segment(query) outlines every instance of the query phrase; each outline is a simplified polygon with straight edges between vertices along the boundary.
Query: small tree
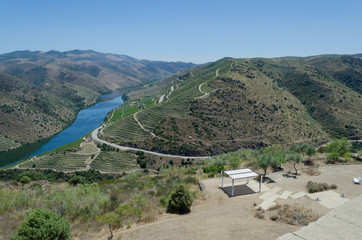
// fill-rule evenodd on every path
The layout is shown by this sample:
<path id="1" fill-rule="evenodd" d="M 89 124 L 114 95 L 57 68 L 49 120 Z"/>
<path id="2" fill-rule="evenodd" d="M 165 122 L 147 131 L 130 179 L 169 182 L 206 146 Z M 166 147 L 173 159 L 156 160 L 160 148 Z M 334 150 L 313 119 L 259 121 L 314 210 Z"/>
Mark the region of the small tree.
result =
<path id="1" fill-rule="evenodd" d="M 297 175 L 297 171 L 296 164 L 301 162 L 305 159 L 300 155 L 295 153 L 288 153 L 286 156 L 286 161 L 292 163 L 295 170 L 295 174 Z"/>
<path id="2" fill-rule="evenodd" d="M 71 234 L 71 230 L 69 222 L 61 217 L 61 216 L 49 210 L 39 209 L 34 209 L 28 216 L 21 224 L 17 230 L 16 234 L 10 239 L 15 240 L 53 240 L 55 239 L 60 240 L 65 240 L 69 239 Z"/>
<path id="3" fill-rule="evenodd" d="M 190 208 L 193 202 L 193 198 L 192 198 L 191 194 L 185 185 L 176 185 L 174 189 L 172 191 L 170 195 L 170 197 L 168 201 L 167 208 L 168 211 L 180 214 L 188 213 L 190 212 Z"/>
<path id="4" fill-rule="evenodd" d="M 21 183 L 26 184 L 30 182 L 32 180 L 27 176 L 22 176 L 20 180 Z"/>
<path id="5" fill-rule="evenodd" d="M 263 177 L 265 177 L 267 173 L 268 168 L 271 167 L 272 164 L 274 164 L 273 161 L 273 159 L 270 154 L 262 154 L 264 155 L 260 155 L 257 159 L 257 162 L 254 163 L 254 167 L 259 169 L 263 169 L 264 171 Z"/>
<path id="6" fill-rule="evenodd" d="M 304 158 L 304 155 L 309 155 L 307 154 L 308 150 L 308 149 L 313 148 L 312 146 L 306 143 L 298 143 L 300 144 L 293 145 L 291 148 L 291 150 L 297 153 L 302 155 Z"/>
<path id="7" fill-rule="evenodd" d="M 102 221 L 108 224 L 108 226 L 111 236 L 107 239 L 109 240 L 113 238 L 113 234 L 112 230 L 114 226 L 120 222 L 120 218 L 119 214 L 118 214 L 114 212 L 104 214 L 101 218 L 101 222 Z"/>
<path id="8" fill-rule="evenodd" d="M 306 149 L 306 152 L 305 152 L 308 157 L 309 162 L 311 157 L 311 156 L 315 154 L 316 154 L 316 149 L 314 147 L 310 146 Z"/>

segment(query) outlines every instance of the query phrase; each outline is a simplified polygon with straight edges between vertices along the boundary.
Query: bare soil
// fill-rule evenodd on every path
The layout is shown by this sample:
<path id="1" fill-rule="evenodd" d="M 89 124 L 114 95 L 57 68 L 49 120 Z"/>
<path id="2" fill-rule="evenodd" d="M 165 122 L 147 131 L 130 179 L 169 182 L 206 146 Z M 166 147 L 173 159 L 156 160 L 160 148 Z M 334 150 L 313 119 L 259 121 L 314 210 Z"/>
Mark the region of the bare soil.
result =
<path id="1" fill-rule="evenodd" d="M 254 203 L 258 204 L 263 201 L 257 197 L 264 193 L 257 193 L 245 195 L 241 195 L 231 198 L 220 189 L 219 185 L 221 181 L 218 177 L 214 179 L 208 179 L 203 181 L 205 186 L 204 199 L 198 200 L 194 203 L 191 213 L 186 215 L 177 215 L 164 213 L 161 218 L 154 222 L 141 225 L 134 225 L 127 229 L 116 230 L 114 239 L 216 239 L 274 239 L 286 233 L 295 231 L 303 226 L 291 225 L 270 220 L 269 216 L 271 212 L 266 211 L 264 220 L 254 217 L 255 211 Z M 280 193 L 286 190 L 296 193 L 302 191 L 307 192 L 306 183 L 309 181 L 333 183 L 338 186 L 337 193 L 342 194 L 351 199 L 356 197 L 362 193 L 362 186 L 352 184 L 352 178 L 362 175 L 362 165 L 340 165 L 338 166 L 324 166 L 319 168 L 321 174 L 317 176 L 311 176 L 304 174 L 297 176 L 289 174 L 285 171 L 268 174 L 269 180 L 264 184 L 270 188 L 278 187 L 282 188 Z M 325 215 L 329 210 L 320 204 L 306 197 L 296 199 L 287 198 L 287 200 L 277 199 L 275 203 L 295 205 L 310 209 L 319 216 Z M 108 238 L 109 233 L 105 228 L 93 239 L 98 239 L 103 240 Z M 235 184 L 245 184 L 246 180 L 238 180 Z"/>

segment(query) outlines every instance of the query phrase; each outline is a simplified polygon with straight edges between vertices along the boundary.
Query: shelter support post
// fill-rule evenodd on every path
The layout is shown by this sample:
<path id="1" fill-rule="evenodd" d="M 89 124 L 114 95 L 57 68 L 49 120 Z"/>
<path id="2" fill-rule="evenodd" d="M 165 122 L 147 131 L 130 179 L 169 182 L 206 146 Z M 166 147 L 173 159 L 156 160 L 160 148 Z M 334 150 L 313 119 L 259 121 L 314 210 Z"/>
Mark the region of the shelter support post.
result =
<path id="1" fill-rule="evenodd" d="M 247 183 L 249 183 L 249 178 L 247 178 Z"/>
<path id="2" fill-rule="evenodd" d="M 221 182 L 221 187 L 223 187 L 223 177 L 224 171 L 222 171 L 221 174 L 222 175 Z"/>
<path id="3" fill-rule="evenodd" d="M 232 192 L 231 196 L 234 196 L 234 179 L 232 179 Z"/>
<path id="4" fill-rule="evenodd" d="M 261 192 L 261 185 L 263 180 L 263 176 L 261 174 L 260 176 L 259 188 L 259 192 Z"/>

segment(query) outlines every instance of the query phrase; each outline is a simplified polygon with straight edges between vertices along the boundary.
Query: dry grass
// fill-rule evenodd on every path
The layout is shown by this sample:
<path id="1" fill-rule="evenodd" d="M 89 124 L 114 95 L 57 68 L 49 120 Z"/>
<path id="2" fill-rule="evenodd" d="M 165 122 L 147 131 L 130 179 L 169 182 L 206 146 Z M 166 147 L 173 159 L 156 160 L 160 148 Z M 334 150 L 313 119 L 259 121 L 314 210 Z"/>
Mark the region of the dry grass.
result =
<path id="1" fill-rule="evenodd" d="M 311 211 L 313 210 L 300 206 L 290 205 L 286 204 L 286 205 L 281 206 L 276 213 L 270 216 L 270 220 L 277 221 L 285 223 L 292 225 L 303 225 L 305 226 L 309 224 L 309 223 L 317 220 L 319 216 L 318 216 Z"/>

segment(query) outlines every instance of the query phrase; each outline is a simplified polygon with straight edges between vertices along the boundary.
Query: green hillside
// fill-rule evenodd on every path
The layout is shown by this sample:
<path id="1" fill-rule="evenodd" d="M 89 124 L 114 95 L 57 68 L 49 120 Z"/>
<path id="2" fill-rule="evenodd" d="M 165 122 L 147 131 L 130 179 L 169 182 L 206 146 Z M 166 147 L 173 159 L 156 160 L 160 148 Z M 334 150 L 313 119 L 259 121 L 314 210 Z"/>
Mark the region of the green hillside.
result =
<path id="1" fill-rule="evenodd" d="M 347 68 L 359 73 L 362 68 L 357 63 L 360 59 L 342 56 L 325 56 L 327 57 L 309 58 L 251 59 L 237 59 L 225 58 L 210 64 L 193 68 L 158 82 L 150 84 L 139 90 L 128 93 L 128 104 L 134 104 L 144 98 L 151 98 L 157 103 L 147 107 L 139 108 L 138 112 L 113 122 L 104 129 L 102 137 L 115 143 L 163 152 L 191 155 L 206 155 L 235 150 L 245 146 L 255 148 L 272 144 L 291 144 L 297 142 L 308 142 L 315 144 L 326 141 L 331 138 L 345 136 L 358 139 L 361 135 L 361 94 L 358 89 L 361 85 L 362 78 L 354 77 L 352 82 L 335 77 L 331 72 L 322 72 L 322 66 L 327 69 L 336 69 L 331 64 L 341 60 Z"/>

